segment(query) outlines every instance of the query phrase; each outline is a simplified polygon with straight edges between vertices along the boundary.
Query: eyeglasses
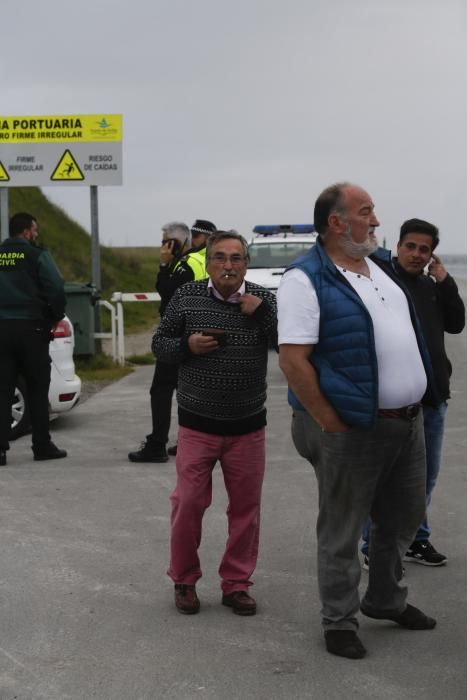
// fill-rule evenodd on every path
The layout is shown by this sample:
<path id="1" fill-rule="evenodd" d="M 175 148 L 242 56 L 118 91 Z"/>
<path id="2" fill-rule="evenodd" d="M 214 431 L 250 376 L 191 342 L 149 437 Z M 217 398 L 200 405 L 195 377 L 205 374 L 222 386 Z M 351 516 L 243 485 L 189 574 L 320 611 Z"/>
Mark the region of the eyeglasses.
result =
<path id="1" fill-rule="evenodd" d="M 217 264 L 224 264 L 228 261 L 233 265 L 239 265 L 243 263 L 246 259 L 246 258 L 240 254 L 233 254 L 229 256 L 221 253 L 217 253 L 209 257 L 209 260 Z"/>

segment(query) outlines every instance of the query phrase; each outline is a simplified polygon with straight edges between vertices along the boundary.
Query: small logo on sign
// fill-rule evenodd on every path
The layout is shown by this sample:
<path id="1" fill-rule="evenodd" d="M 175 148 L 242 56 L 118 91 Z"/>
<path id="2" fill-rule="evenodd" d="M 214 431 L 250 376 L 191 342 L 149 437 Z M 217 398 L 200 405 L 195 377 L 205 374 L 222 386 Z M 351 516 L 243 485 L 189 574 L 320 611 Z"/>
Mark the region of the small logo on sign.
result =
<path id="1" fill-rule="evenodd" d="M 111 125 L 104 116 L 102 119 L 98 122 L 97 123 L 100 129 L 107 129 L 111 127 Z"/>

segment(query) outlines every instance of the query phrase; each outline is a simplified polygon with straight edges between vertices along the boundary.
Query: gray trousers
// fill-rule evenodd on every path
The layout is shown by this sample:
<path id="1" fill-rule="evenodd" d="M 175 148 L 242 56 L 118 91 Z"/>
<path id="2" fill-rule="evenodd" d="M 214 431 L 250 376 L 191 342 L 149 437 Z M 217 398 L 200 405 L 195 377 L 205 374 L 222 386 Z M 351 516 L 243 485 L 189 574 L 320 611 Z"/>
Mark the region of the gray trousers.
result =
<path id="1" fill-rule="evenodd" d="M 319 511 L 317 523 L 318 555 L 318 579 L 322 610 L 322 622 L 324 629 L 355 630 L 359 627 L 356 615 L 360 607 L 358 588 L 361 572 L 358 550 L 362 529 L 370 515 L 372 520 L 370 543 L 370 564 L 367 590 L 361 603 L 362 609 L 378 614 L 402 612 L 406 608 L 407 588 L 401 581 L 402 559 L 424 515 L 425 503 L 426 468 L 422 412 L 412 421 L 396 418 L 379 418 L 376 427 L 371 431 L 355 428 L 343 433 L 324 433 L 306 411 L 295 411 L 292 422 L 292 435 L 297 451 L 313 465 L 319 485 Z"/>

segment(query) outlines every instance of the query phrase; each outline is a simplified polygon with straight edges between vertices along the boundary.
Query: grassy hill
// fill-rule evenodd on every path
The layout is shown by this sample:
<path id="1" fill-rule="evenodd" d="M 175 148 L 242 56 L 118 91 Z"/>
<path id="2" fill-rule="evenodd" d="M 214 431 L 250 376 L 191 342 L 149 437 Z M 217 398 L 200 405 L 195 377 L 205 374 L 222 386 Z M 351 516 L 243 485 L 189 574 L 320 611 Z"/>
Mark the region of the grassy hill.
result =
<path id="1" fill-rule="evenodd" d="M 87 283 L 91 281 L 92 272 L 90 235 L 77 223 L 68 217 L 66 213 L 50 201 L 39 188 L 9 188 L 9 216 L 19 211 L 26 211 L 37 217 L 40 229 L 39 243 L 45 246 L 50 250 L 66 281 Z M 113 291 L 136 292 L 154 291 L 155 278 L 159 267 L 158 248 L 112 248 L 101 246 L 101 273 L 102 285 L 101 298 L 109 300 Z M 125 332 L 138 332 L 153 326 L 158 314 L 158 304 L 146 303 L 130 303 L 125 305 Z M 102 317 L 104 324 L 108 317 L 108 313 L 103 309 Z"/>

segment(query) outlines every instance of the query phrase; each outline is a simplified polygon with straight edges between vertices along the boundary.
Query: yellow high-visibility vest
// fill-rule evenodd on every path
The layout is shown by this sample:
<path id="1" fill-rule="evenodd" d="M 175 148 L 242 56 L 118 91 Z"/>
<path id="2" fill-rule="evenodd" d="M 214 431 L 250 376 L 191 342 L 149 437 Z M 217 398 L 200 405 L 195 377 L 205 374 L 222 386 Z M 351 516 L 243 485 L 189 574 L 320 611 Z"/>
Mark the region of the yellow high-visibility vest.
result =
<path id="1" fill-rule="evenodd" d="M 194 280 L 197 281 L 205 279 L 209 276 L 206 271 L 206 248 L 189 253 L 186 260 L 187 263 L 193 271 L 194 275 Z"/>

